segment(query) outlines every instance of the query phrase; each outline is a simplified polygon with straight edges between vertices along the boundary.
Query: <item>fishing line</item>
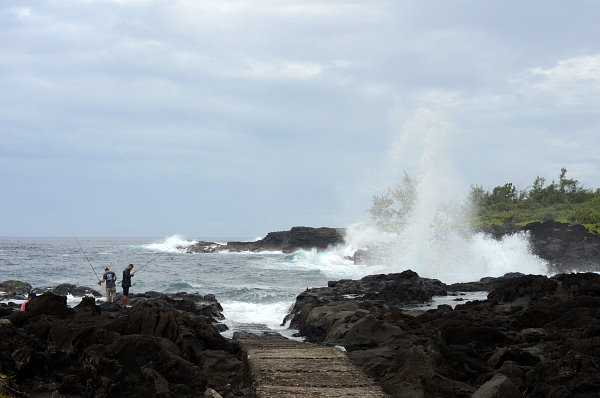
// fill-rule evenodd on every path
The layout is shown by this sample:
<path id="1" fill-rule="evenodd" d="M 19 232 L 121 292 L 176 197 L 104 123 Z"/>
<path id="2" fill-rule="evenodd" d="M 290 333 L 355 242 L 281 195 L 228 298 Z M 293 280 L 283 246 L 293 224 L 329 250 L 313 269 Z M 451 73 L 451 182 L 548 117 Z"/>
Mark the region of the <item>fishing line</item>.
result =
<path id="1" fill-rule="evenodd" d="M 93 267 L 89 259 L 86 254 L 77 238 L 78 237 L 74 237 L 76 241 L 79 246 L 81 251 L 85 257 L 92 270 L 96 276 L 98 281 L 100 282 L 101 280 Z M 106 293 L 106 288 L 101 284 L 103 288 L 105 291 Z"/>
<path id="2" fill-rule="evenodd" d="M 163 253 L 159 253 L 151 259 L 139 268 L 135 273 L 139 273 L 143 268 L 152 262 L 162 254 Z"/>

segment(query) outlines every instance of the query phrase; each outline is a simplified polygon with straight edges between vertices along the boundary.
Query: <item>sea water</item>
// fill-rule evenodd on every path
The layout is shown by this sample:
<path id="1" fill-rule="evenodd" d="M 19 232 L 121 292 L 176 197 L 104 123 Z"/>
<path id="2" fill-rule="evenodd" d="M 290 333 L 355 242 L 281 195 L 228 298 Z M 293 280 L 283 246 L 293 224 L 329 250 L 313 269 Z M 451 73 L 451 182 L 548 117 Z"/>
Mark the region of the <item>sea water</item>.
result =
<path id="1" fill-rule="evenodd" d="M 0 238 L 0 280 L 18 280 L 28 282 L 34 287 L 55 286 L 62 283 L 69 283 L 102 291 L 97 282 L 106 265 L 120 277 L 124 268 L 130 263 L 134 264 L 131 293 L 151 291 L 170 293 L 183 292 L 205 294 L 214 294 L 224 309 L 225 323 L 231 329 L 224 334 L 229 337 L 236 330 L 251 330 L 271 329 L 287 335 L 293 333 L 280 324 L 294 303 L 296 296 L 307 288 L 327 286 L 327 281 L 343 279 L 358 279 L 366 275 L 402 271 L 411 267 L 401 255 L 398 260 L 379 264 L 356 265 L 348 257 L 356 250 L 376 240 L 380 242 L 386 238 L 394 242 L 400 238 L 392 234 L 381 235 L 366 227 L 354 226 L 348 229 L 347 244 L 322 252 L 311 250 L 301 250 L 294 253 L 272 252 L 250 253 L 186 253 L 185 248 L 197 241 L 176 236 L 165 238 L 78 238 Z M 505 272 L 522 270 L 523 260 L 533 262 L 522 237 L 507 238 L 522 242 L 510 244 L 480 235 L 470 250 L 479 250 L 479 255 L 468 259 L 468 265 L 472 268 L 463 274 L 444 272 L 432 265 L 429 270 L 419 264 L 416 271 L 425 277 L 436 277 L 438 272 L 442 281 L 448 283 L 478 279 L 485 276 L 500 276 Z M 81 298 L 69 297 L 69 305 L 75 305 Z M 460 257 L 461 264 L 456 271 L 467 267 L 464 263 L 467 259 Z M 223 242 L 231 239 L 204 239 L 197 240 Z M 544 263 L 538 259 L 540 268 Z M 480 293 L 476 298 L 484 298 Z"/>
<path id="2" fill-rule="evenodd" d="M 335 251 L 320 253 L 313 251 L 300 251 L 289 254 L 281 252 L 245 253 L 186 253 L 183 248 L 197 241 L 173 236 L 166 238 L 78 238 L 79 243 L 73 238 L 0 238 L 0 280 L 18 280 L 28 282 L 34 287 L 55 286 L 62 283 L 69 283 L 102 291 L 97 282 L 106 265 L 120 277 L 124 268 L 130 263 L 134 264 L 131 293 L 150 291 L 169 293 L 183 292 L 206 294 L 214 294 L 224 308 L 225 322 L 231 329 L 266 328 L 283 331 L 281 324 L 298 294 L 308 288 L 328 285 L 326 281 L 347 278 L 357 278 L 381 270 L 376 267 L 356 266 L 340 252 Z M 231 239 L 216 239 L 204 238 L 199 240 L 224 242 Z M 77 298 L 72 297 L 68 304 L 77 304 Z"/>

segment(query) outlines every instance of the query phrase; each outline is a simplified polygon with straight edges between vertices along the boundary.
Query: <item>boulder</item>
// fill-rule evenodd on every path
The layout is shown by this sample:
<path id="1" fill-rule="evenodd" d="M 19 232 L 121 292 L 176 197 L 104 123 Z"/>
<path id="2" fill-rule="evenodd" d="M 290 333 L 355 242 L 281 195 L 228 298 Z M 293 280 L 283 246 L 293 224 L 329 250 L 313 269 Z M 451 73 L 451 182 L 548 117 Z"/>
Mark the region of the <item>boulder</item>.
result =
<path id="1" fill-rule="evenodd" d="M 0 292 L 4 292 L 8 296 L 26 296 L 32 290 L 32 286 L 29 283 L 15 280 L 9 280 L 0 282 Z"/>
<path id="2" fill-rule="evenodd" d="M 485 383 L 473 393 L 472 398 L 522 398 L 523 394 L 519 390 L 512 382 L 509 378 L 502 374 L 495 374 L 492 379 Z"/>
<path id="3" fill-rule="evenodd" d="M 59 296 L 51 292 L 47 292 L 38 297 L 33 297 L 27 305 L 26 312 L 35 315 L 49 315 L 61 317 L 62 316 L 67 316 L 73 313 L 72 309 L 67 307 L 67 300 L 65 296 Z"/>

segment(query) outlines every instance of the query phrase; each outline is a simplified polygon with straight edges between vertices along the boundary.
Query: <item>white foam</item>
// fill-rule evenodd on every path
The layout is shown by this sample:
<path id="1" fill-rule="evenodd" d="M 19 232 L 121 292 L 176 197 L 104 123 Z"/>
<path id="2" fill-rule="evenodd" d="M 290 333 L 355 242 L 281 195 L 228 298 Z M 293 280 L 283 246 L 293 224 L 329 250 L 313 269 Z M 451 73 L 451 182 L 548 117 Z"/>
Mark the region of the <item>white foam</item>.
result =
<path id="1" fill-rule="evenodd" d="M 403 306 L 402 309 L 408 309 L 423 310 L 436 309 L 440 305 L 450 305 L 453 309 L 457 305 L 466 303 L 470 301 L 478 300 L 482 301 L 487 299 L 488 292 L 484 291 L 480 291 L 476 292 L 458 292 L 458 295 L 454 296 L 451 295 L 447 296 L 433 296 L 431 301 L 427 303 L 407 306 Z"/>
<path id="2" fill-rule="evenodd" d="M 216 254 L 238 255 L 257 255 L 264 256 L 275 255 L 279 255 L 284 254 L 283 251 L 274 251 L 276 250 L 270 251 L 248 251 L 250 250 L 244 251 L 234 251 L 224 250 L 222 251 L 216 252 Z"/>
<path id="3" fill-rule="evenodd" d="M 281 325 L 293 302 L 284 301 L 273 303 L 256 303 L 236 301 L 226 301 L 221 303 L 225 320 L 224 324 L 230 329 L 222 334 L 226 337 L 231 338 L 234 332 L 238 330 L 247 330 L 252 331 L 253 324 L 258 332 L 265 328 L 279 333 L 288 337 L 297 331 L 293 330 Z"/>
<path id="4" fill-rule="evenodd" d="M 198 242 L 192 240 L 188 240 L 178 235 L 172 235 L 164 240 L 163 242 L 160 242 L 148 244 L 141 246 L 147 249 L 152 250 L 164 252 L 185 252 L 185 248 L 186 248 Z"/>
<path id="5" fill-rule="evenodd" d="M 285 265 L 292 267 L 301 268 L 319 271 L 326 275 L 329 279 L 352 279 L 361 278 L 366 275 L 383 272 L 386 266 L 378 265 L 355 265 L 353 261 L 346 257 L 344 253 L 348 251 L 344 246 L 327 252 L 320 252 L 315 249 L 309 250 L 300 250 L 294 253 L 287 255 L 286 259 L 290 262 Z"/>
<path id="6" fill-rule="evenodd" d="M 12 302 L 20 305 L 27 300 L 23 299 L 15 299 L 13 298 L 9 299 L 5 299 L 0 297 L 0 303 L 9 304 L 7 303 Z"/>

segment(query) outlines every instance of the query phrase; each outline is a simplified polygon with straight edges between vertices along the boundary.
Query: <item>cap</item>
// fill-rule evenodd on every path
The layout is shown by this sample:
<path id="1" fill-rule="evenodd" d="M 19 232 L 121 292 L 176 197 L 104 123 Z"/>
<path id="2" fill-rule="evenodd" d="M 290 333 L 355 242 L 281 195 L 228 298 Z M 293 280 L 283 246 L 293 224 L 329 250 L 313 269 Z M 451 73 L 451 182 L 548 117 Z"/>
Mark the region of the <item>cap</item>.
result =
<path id="1" fill-rule="evenodd" d="M 28 295 L 28 297 L 36 297 L 36 293 L 34 292 L 30 292 Z"/>

